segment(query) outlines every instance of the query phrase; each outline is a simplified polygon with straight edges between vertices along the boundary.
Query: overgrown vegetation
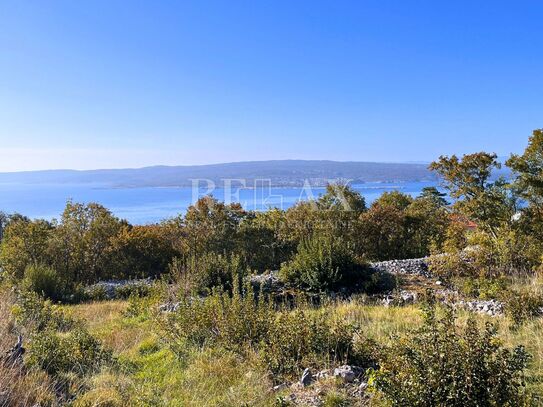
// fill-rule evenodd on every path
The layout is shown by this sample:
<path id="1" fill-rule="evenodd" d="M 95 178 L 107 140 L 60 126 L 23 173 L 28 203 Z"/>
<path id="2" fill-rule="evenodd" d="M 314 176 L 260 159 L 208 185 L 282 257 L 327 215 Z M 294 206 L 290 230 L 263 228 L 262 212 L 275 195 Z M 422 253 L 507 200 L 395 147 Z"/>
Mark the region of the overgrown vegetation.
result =
<path id="1" fill-rule="evenodd" d="M 445 308 L 442 316 L 438 316 L 435 304 L 428 304 L 424 310 L 424 319 L 422 327 L 406 337 L 393 342 L 391 346 L 383 348 L 379 360 L 380 368 L 371 372 L 370 383 L 394 406 L 516 406 L 527 405 L 528 401 L 525 394 L 525 382 L 523 374 L 530 357 L 523 347 L 519 346 L 512 350 L 504 349 L 497 337 L 496 327 L 489 323 L 481 330 L 473 316 L 468 319 L 465 327 L 459 327 L 451 309 Z"/>
<path id="2" fill-rule="evenodd" d="M 513 155 L 506 164 L 514 171 L 511 179 L 496 178 L 492 173 L 501 166 L 494 154 L 480 153 L 441 158 L 430 166 L 440 175 L 452 201 L 436 188 L 427 188 L 417 198 L 398 192 L 385 193 L 368 207 L 363 197 L 347 185 L 329 185 L 325 193 L 314 201 L 301 202 L 287 210 L 247 211 L 238 204 L 226 205 L 209 196 L 201 198 L 181 216 L 148 226 L 132 226 L 100 205 L 69 202 L 60 220 L 32 220 L 20 215 L 0 215 L 0 354 L 0 405 L 144 406 L 149 405 L 288 405 L 290 391 L 311 393 L 315 387 L 271 390 L 275 384 L 296 383 L 306 367 L 315 372 L 348 363 L 361 369 L 356 386 L 368 379 L 363 369 L 371 368 L 372 405 L 459 406 L 537 405 L 543 392 L 543 346 L 541 342 L 543 299 L 539 274 L 543 259 L 543 131 L 535 130 L 523 155 Z M 388 293 L 395 287 L 390 278 L 367 267 L 371 261 L 431 256 L 430 272 L 465 298 L 501 301 L 506 312 L 489 325 L 487 316 L 469 316 L 433 305 L 421 314 L 412 307 L 386 308 L 367 301 L 367 294 Z M 319 398 L 329 405 L 363 405 L 368 402 L 369 392 L 342 381 L 322 379 Z M 279 270 L 280 293 L 254 289 L 247 276 Z M 145 278 L 150 280 L 114 288 L 119 301 L 101 302 L 109 297 L 103 285 L 88 286 L 102 280 Z M 14 353 L 11 349 L 20 335 L 25 353 Z"/>
<path id="3" fill-rule="evenodd" d="M 209 297 L 198 300 L 188 298 L 183 300 L 175 314 L 170 317 L 166 325 L 173 342 L 174 349 L 182 355 L 187 344 L 201 348 L 209 348 L 220 347 L 244 356 L 255 353 L 274 375 L 276 380 L 296 377 L 304 368 L 311 367 L 316 369 L 351 362 L 367 362 L 366 355 L 357 351 L 354 340 L 357 336 L 357 330 L 351 325 L 318 312 L 314 312 L 308 304 L 275 309 L 275 305 L 261 295 L 256 297 L 249 285 L 242 290 L 236 289 L 231 296 L 224 292 L 215 290 Z"/>

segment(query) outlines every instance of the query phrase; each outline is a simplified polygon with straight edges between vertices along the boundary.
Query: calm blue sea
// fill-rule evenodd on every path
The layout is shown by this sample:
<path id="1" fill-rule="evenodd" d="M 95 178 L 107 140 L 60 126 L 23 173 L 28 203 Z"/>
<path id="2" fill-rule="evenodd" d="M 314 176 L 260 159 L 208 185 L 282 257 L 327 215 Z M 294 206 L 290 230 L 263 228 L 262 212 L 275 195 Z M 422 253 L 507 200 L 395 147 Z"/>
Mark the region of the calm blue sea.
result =
<path id="1" fill-rule="evenodd" d="M 184 212 L 203 191 L 195 193 L 189 188 L 112 188 L 94 184 L 78 184 L 74 185 L 60 184 L 49 185 L 45 184 L 0 184 L 0 210 L 9 213 L 17 212 L 33 218 L 41 218 L 50 219 L 59 217 L 68 199 L 81 203 L 97 202 L 108 208 L 117 216 L 136 224 L 145 224 L 157 222 Z M 230 195 L 225 197 L 225 190 L 218 188 L 212 193 L 216 198 L 232 202 L 239 201 L 247 209 L 265 210 L 270 207 L 288 208 L 300 200 L 316 197 L 324 192 L 324 188 L 313 188 L 309 190 L 301 188 L 278 188 L 246 189 L 235 191 Z M 386 191 L 398 190 L 416 197 L 425 186 L 438 186 L 433 182 L 412 182 L 408 183 L 369 183 L 352 186 L 365 197 L 367 203 L 370 203 Z"/>

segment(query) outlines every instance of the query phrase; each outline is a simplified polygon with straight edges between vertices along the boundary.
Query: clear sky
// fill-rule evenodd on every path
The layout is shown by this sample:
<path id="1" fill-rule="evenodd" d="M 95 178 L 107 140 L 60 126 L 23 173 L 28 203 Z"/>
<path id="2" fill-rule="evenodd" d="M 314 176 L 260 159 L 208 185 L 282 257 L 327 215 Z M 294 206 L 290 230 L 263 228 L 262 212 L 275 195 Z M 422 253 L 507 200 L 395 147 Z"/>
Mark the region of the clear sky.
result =
<path id="1" fill-rule="evenodd" d="M 0 0 L 0 171 L 55 168 L 115 168 L 162 164 L 177 165 L 288 158 L 375 161 L 429 161 L 440 155 L 485 150 L 504 155 L 522 150 L 532 129 L 543 127 L 543 1 L 421 1 L 417 0 L 299 1 L 136 1 L 89 0 L 43 1 Z"/>

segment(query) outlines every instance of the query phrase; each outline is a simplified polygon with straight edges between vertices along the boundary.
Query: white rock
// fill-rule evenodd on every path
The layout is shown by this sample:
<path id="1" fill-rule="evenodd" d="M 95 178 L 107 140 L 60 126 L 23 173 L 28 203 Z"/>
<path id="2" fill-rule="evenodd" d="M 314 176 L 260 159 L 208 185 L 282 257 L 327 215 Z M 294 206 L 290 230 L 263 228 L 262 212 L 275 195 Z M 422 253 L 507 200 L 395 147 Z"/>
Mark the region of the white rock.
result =
<path id="1" fill-rule="evenodd" d="M 356 373 L 351 366 L 347 365 L 345 365 L 334 369 L 334 376 L 342 378 L 344 381 L 349 383 L 353 382 L 356 377 Z"/>

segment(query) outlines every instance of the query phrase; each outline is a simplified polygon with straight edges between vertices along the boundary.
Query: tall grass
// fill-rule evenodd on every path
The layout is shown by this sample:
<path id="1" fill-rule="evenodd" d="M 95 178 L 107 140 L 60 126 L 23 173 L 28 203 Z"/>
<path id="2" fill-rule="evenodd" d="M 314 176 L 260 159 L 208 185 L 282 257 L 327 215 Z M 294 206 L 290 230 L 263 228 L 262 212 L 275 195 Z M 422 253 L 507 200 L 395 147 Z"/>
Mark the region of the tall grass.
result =
<path id="1" fill-rule="evenodd" d="M 123 407 L 143 405 L 234 406 L 246 405 L 257 406 L 273 406 L 279 394 L 271 391 L 274 379 L 265 360 L 258 353 L 260 345 L 241 353 L 233 349 L 227 349 L 219 343 L 202 347 L 181 341 L 185 349 L 182 355 L 172 351 L 158 322 L 152 312 L 143 316 L 128 313 L 129 304 L 125 301 L 114 301 L 65 306 L 61 309 L 77 319 L 83 320 L 89 331 L 113 351 L 118 362 L 115 366 L 106 368 L 85 378 L 84 383 L 74 402 L 74 406 L 83 407 L 102 405 Z M 341 326 L 350 326 L 356 334 L 372 340 L 379 344 L 391 344 L 398 336 L 421 325 L 422 317 L 419 307 L 409 306 L 400 308 L 369 305 L 356 301 L 334 301 L 318 307 L 308 306 L 303 307 L 306 322 L 323 318 L 341 321 Z M 0 367 L 0 406 L 12 406 L 55 405 L 54 384 L 46 375 L 37 371 L 24 371 Z M 543 395 L 543 320 L 532 320 L 515 329 L 509 317 L 476 316 L 480 323 L 490 321 L 498 324 L 500 340 L 508 347 L 523 344 L 533 356 L 527 373 L 529 390 Z M 2 291 L 0 297 L 0 345 L 2 353 L 17 341 L 13 318 L 10 313 L 14 298 L 10 291 Z M 330 392 L 329 402 L 342 397 L 334 397 L 335 392 L 341 395 L 343 390 L 332 383 L 326 391 Z M 327 360 L 320 357 L 314 360 L 314 368 L 334 367 Z M 288 309 L 278 311 L 290 323 L 297 319 L 293 316 L 287 318 Z M 467 313 L 459 312 L 459 324 L 466 323 Z M 373 399 L 373 405 L 380 406 L 378 397 Z M 288 329 L 283 334 L 295 332 Z M 296 380 L 296 373 L 289 380 Z"/>
<path id="2" fill-rule="evenodd" d="M 6 363 L 5 357 L 6 353 L 16 342 L 17 336 L 15 330 L 15 322 L 11 312 L 14 302 L 14 295 L 10 290 L 0 287 L 0 407 L 22 407 L 40 405 L 55 405 L 54 387 L 54 383 L 42 372 L 35 370 L 25 370 L 22 366 L 17 363 Z"/>

